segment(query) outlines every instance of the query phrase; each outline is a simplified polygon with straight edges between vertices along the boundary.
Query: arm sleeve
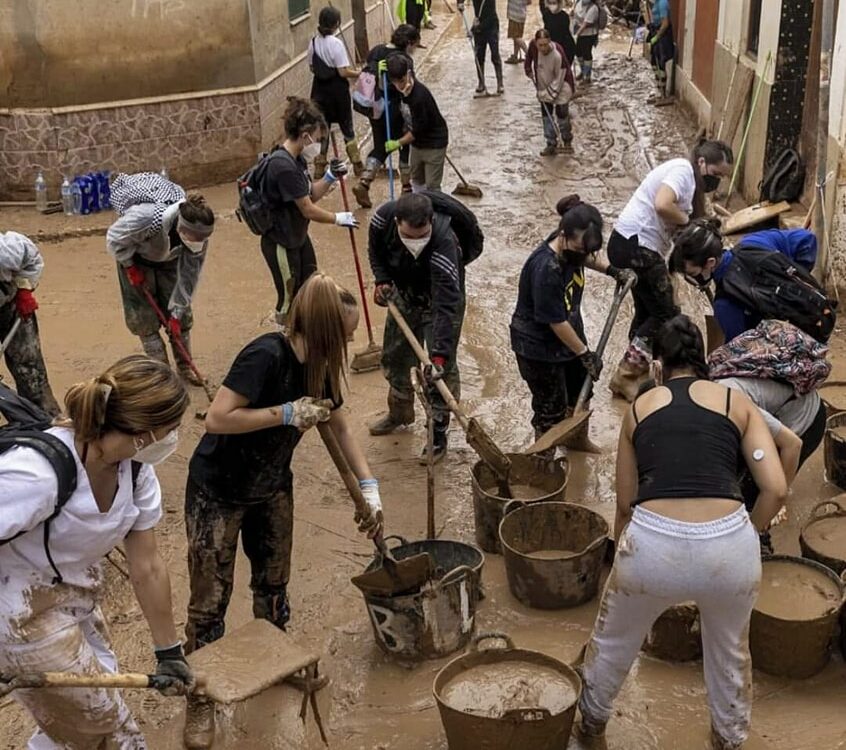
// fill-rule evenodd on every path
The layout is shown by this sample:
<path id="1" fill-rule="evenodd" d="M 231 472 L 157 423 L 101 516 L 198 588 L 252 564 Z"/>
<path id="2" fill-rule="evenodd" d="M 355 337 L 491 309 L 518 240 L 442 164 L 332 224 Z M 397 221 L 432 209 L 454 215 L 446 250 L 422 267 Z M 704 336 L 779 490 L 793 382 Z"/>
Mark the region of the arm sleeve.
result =
<path id="1" fill-rule="evenodd" d="M 163 515 L 162 506 L 161 488 L 153 467 L 149 465 L 142 464 L 135 483 L 133 498 L 134 505 L 138 509 L 139 513 L 131 531 L 142 531 L 154 528 L 158 523 Z"/>
<path id="2" fill-rule="evenodd" d="M 177 266 L 177 279 L 169 301 L 168 308 L 171 315 L 180 319 L 190 305 L 206 258 L 207 249 L 200 253 L 193 253 L 183 248 L 178 257 Z"/>
<path id="3" fill-rule="evenodd" d="M 388 224 L 389 218 L 384 206 L 376 211 L 371 220 L 368 238 L 368 255 L 371 268 L 376 284 L 391 281 L 391 276 L 383 261 L 387 250 L 385 236 L 388 230 Z"/>
<path id="4" fill-rule="evenodd" d="M 10 449 L 0 456 L 0 540 L 6 540 L 23 531 L 29 531 L 37 526 L 51 515 L 58 500 L 58 479 L 50 462 L 36 450 L 18 447 Z"/>
<path id="5" fill-rule="evenodd" d="M 247 399 L 250 405 L 257 403 L 261 396 L 265 383 L 271 378 L 275 377 L 280 368 L 277 357 L 268 349 L 259 342 L 253 342 L 240 352 L 224 380 L 223 385 Z"/>
<path id="6" fill-rule="evenodd" d="M 138 204 L 129 208 L 125 214 L 109 227 L 106 238 L 107 251 L 123 266 L 131 265 L 133 256 L 141 247 L 148 238 L 154 215 L 157 210 L 155 204 Z"/>
<path id="7" fill-rule="evenodd" d="M 332 37 L 333 41 L 331 43 L 331 56 L 330 65 L 338 68 L 351 67 L 351 63 L 345 46 L 343 41 L 337 37 Z"/>
<path id="8" fill-rule="evenodd" d="M 286 157 L 280 160 L 279 170 L 276 176 L 276 183 L 279 194 L 283 202 L 292 202 L 310 195 L 311 191 L 311 184 L 307 175 L 296 161 Z"/>
<path id="9" fill-rule="evenodd" d="M 551 264 L 547 264 L 543 269 L 535 269 L 532 279 L 532 293 L 534 305 L 533 314 L 536 322 L 543 324 L 553 324 L 567 321 L 569 316 L 566 307 L 564 297 L 564 284 L 559 270 L 554 268 Z"/>
<path id="10" fill-rule="evenodd" d="M 414 105 L 409 107 L 411 111 L 411 120 L 410 131 L 415 135 L 427 132 L 430 126 L 435 105 L 433 97 L 429 94 L 428 96 L 420 97 L 415 97 Z"/>
<path id="11" fill-rule="evenodd" d="M 17 288 L 34 289 L 38 284 L 44 265 L 43 258 L 37 246 L 27 236 L 14 232 L 8 232 L 0 235 L 0 270 L 7 272 Z"/>
<path id="12" fill-rule="evenodd" d="M 696 185 L 692 167 L 689 162 L 670 169 L 664 176 L 662 180 L 662 184 L 666 185 L 672 189 L 676 196 L 676 202 L 681 210 L 689 213 L 692 208 L 692 203 Z"/>
<path id="13" fill-rule="evenodd" d="M 454 339 L 455 324 L 458 320 L 462 295 L 460 276 L 460 250 L 454 234 L 450 228 L 433 249 L 430 260 L 431 274 L 431 290 L 433 314 L 432 319 L 433 343 L 432 354 L 448 358 L 454 354 L 457 343 Z"/>

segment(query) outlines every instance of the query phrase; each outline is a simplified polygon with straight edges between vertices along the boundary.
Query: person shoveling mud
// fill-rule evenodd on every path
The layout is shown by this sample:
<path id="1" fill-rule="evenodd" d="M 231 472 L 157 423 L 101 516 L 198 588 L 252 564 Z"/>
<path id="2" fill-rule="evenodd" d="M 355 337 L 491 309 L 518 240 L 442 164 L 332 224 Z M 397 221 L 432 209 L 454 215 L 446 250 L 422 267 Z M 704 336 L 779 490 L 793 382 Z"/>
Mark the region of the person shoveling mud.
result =
<path id="1" fill-rule="evenodd" d="M 68 419 L 42 433 L 34 428 L 18 432 L 10 442 L 0 434 L 0 514 L 0 564 L 5 582 L 0 590 L 0 673 L 12 678 L 35 672 L 68 672 L 96 678 L 110 676 L 119 668 L 100 606 L 103 576 L 100 560 L 118 544 L 124 544 L 136 598 L 147 619 L 155 650 L 157 676 L 173 678 L 160 683 L 164 691 L 190 689 L 195 682 L 178 639 L 172 613 L 169 572 L 156 547 L 155 528 L 162 516 L 162 493 L 152 465 L 162 462 L 177 448 L 177 429 L 190 402 L 184 384 L 166 364 L 138 355 L 122 359 L 98 376 L 70 388 L 64 400 Z M 15 690 L 12 697 L 27 708 L 38 727 L 28 746 L 40 748 L 97 747 L 107 744 L 124 749 L 147 747 L 143 735 L 115 688 L 88 687 Z"/>
<path id="2" fill-rule="evenodd" d="M 235 559 L 239 535 L 252 567 L 253 614 L 284 630 L 290 616 L 287 593 L 293 530 L 293 505 L 291 459 L 304 431 L 326 421 L 358 481 L 365 503 L 354 515 L 360 531 L 374 538 L 382 528 L 382 507 L 378 485 L 341 409 L 347 341 L 357 327 L 359 316 L 355 297 L 325 274 L 313 273 L 295 297 L 290 312 L 290 334 L 268 333 L 249 343 L 237 356 L 208 412 L 205 433 L 189 464 L 185 506 L 191 594 L 186 625 L 186 649 L 191 652 L 220 638 L 224 633 L 224 619 L 232 591 Z M 211 702 L 197 697 L 190 699 L 184 744 L 190 748 L 210 747 L 214 733 L 214 711 Z"/>

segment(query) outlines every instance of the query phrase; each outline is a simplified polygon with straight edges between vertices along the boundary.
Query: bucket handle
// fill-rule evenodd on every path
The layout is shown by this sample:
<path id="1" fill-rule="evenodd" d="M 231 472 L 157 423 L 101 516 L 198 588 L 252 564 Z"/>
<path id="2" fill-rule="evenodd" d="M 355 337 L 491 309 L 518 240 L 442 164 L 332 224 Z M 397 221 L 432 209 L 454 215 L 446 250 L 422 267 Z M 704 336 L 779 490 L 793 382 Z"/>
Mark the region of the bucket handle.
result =
<path id="1" fill-rule="evenodd" d="M 501 632 L 485 632 L 477 634 L 472 640 L 471 647 L 471 652 L 476 652 L 484 649 L 480 649 L 480 645 L 482 641 L 487 640 L 496 639 L 504 641 L 506 645 L 506 650 L 514 650 L 515 646 L 513 641 L 509 635 Z"/>
<path id="2" fill-rule="evenodd" d="M 505 517 L 514 511 L 526 506 L 528 504 L 526 501 L 519 499 L 510 499 L 503 507 L 502 516 Z"/>
<path id="3" fill-rule="evenodd" d="M 458 580 L 464 575 L 475 576 L 476 574 L 475 570 L 469 566 L 465 565 L 461 565 L 446 573 L 440 580 L 436 582 L 435 586 L 439 590 L 452 583 Z"/>
<path id="4" fill-rule="evenodd" d="M 810 518 L 813 519 L 819 518 L 823 516 L 831 515 L 839 513 L 842 514 L 846 514 L 846 508 L 844 508 L 842 504 L 835 499 L 828 499 L 830 500 L 825 500 L 818 503 L 813 507 L 810 514 Z M 833 506 L 838 510 L 833 513 L 820 514 L 819 510 L 827 506 Z"/>
<path id="5" fill-rule="evenodd" d="M 383 541 L 386 542 L 393 539 L 397 540 L 401 543 L 395 546 L 404 546 L 409 544 L 408 540 L 404 537 L 400 535 L 396 534 L 391 534 L 383 537 Z"/>

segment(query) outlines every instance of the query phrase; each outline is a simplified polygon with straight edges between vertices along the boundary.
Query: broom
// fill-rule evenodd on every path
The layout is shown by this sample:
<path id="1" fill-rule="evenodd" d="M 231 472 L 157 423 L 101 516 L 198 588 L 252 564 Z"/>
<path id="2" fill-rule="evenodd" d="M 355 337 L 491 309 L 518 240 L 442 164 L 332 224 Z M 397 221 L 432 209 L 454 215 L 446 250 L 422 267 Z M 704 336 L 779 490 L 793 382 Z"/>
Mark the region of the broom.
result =
<path id="1" fill-rule="evenodd" d="M 483 193 L 480 187 L 474 184 L 468 183 L 451 159 L 448 154 L 445 154 L 446 161 L 455 172 L 461 182 L 452 191 L 452 195 L 462 195 L 477 198 L 483 198 Z"/>

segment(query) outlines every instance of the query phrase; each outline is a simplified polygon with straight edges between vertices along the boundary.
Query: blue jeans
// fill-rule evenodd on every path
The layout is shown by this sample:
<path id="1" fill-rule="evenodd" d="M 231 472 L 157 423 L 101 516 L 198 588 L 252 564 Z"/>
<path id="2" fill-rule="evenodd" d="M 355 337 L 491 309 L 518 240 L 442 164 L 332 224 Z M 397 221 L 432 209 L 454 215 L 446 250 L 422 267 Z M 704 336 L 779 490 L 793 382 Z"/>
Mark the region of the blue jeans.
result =
<path id="1" fill-rule="evenodd" d="M 572 141 L 572 130 L 568 104 L 556 105 L 541 103 L 541 111 L 544 135 L 548 145 L 553 146 L 557 143 L 558 135 L 552 118 L 555 117 L 561 136 L 563 143 L 569 145 Z"/>

